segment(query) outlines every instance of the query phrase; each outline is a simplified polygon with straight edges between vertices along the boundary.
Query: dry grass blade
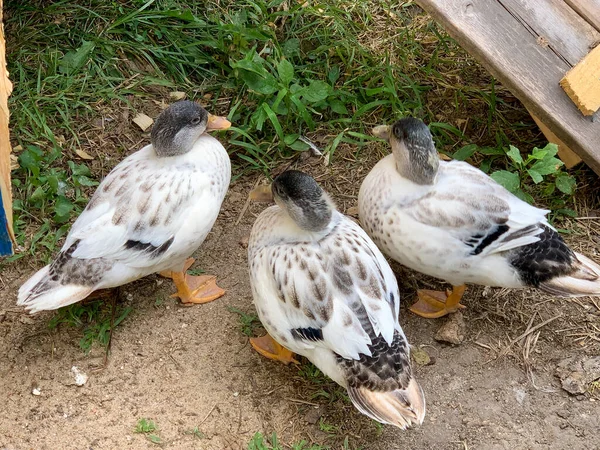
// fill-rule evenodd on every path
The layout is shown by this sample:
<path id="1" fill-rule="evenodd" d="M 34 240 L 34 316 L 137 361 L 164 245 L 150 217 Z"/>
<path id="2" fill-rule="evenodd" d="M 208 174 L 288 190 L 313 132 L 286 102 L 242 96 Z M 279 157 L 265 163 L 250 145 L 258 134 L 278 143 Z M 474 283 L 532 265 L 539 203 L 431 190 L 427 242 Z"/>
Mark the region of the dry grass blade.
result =
<path id="1" fill-rule="evenodd" d="M 505 356 L 513 345 L 529 335 L 535 331 L 545 326 L 559 318 L 562 317 L 562 314 L 559 314 L 533 327 L 531 327 L 535 313 L 531 319 L 525 332 L 516 338 L 510 341 L 508 345 L 500 352 L 500 356 Z"/>

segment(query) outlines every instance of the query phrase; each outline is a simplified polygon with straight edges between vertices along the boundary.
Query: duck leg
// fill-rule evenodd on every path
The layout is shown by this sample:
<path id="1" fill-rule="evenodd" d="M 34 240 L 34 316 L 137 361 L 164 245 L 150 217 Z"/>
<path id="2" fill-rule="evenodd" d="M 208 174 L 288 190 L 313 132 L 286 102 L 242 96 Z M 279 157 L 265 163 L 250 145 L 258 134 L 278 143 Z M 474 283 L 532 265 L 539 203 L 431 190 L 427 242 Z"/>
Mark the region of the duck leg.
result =
<path id="1" fill-rule="evenodd" d="M 188 306 L 210 302 L 224 295 L 226 291 L 219 287 L 216 283 L 216 277 L 208 275 L 194 276 L 185 273 L 193 263 L 195 258 L 188 258 L 184 264 L 183 270 L 179 272 L 169 270 L 160 272 L 159 275 L 173 279 L 178 292 L 170 296 L 172 298 L 179 297 L 184 306 Z"/>
<path id="2" fill-rule="evenodd" d="M 460 302 L 466 288 L 464 285 L 453 287 L 452 291 L 448 290 L 446 292 L 429 290 L 417 290 L 419 300 L 409 307 L 410 311 L 424 318 L 438 318 L 465 308 Z"/>
<path id="3" fill-rule="evenodd" d="M 269 359 L 272 359 L 287 364 L 291 363 L 298 364 L 300 363 L 293 358 L 294 353 L 282 346 L 277 342 L 268 334 L 264 335 L 264 336 L 256 338 L 250 338 L 250 342 L 253 348 L 259 353 Z"/>

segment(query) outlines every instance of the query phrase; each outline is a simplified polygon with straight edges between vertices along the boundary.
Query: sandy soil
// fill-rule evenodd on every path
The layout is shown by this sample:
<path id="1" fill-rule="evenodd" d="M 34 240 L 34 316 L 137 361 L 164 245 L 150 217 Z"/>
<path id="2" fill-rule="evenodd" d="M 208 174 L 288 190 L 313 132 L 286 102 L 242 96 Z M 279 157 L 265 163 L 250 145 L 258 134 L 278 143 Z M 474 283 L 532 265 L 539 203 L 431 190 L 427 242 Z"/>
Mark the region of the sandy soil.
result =
<path id="1" fill-rule="evenodd" d="M 103 368 L 104 349 L 97 344 L 87 357 L 78 346 L 82 330 L 65 326 L 48 329 L 49 312 L 30 318 L 15 306 L 16 290 L 40 263 L 28 258 L 6 267 L 1 274 L 0 309 L 0 388 L 3 411 L 0 415 L 0 449 L 82 449 L 155 448 L 146 435 L 133 432 L 140 417 L 155 420 L 162 447 L 182 449 L 245 449 L 255 432 L 276 433 L 285 448 L 301 440 L 341 449 L 346 438 L 350 449 L 590 449 L 599 448 L 600 400 L 592 392 L 573 397 L 562 390 L 554 371 L 559 360 L 571 355 L 600 355 L 600 311 L 591 300 L 563 301 L 532 292 L 470 287 L 465 297 L 465 340 L 459 347 L 440 343 L 433 338 L 447 318 L 426 321 L 411 314 L 405 307 L 414 301 L 416 287 L 443 287 L 440 283 L 395 265 L 403 297 L 401 323 L 411 343 L 431 356 L 431 364 L 414 367 L 427 397 L 427 416 L 422 427 L 405 432 L 380 426 L 360 415 L 342 395 L 340 388 L 322 378 L 303 375 L 309 366 L 288 367 L 263 359 L 251 349 L 233 307 L 253 315 L 243 241 L 262 205 L 250 205 L 237 225 L 248 192 L 257 180 L 255 175 L 232 184 L 217 224 L 196 256 L 196 266 L 219 276 L 220 284 L 228 290 L 226 296 L 210 304 L 185 308 L 167 296 L 175 290 L 170 282 L 155 275 L 122 288 L 122 300 L 134 310 L 115 330 L 108 364 Z M 296 161 L 293 165 L 316 174 L 345 212 L 354 205 L 359 182 L 378 156 L 375 151 L 366 162 L 349 154 L 327 169 L 319 159 Z M 598 260 L 598 241 L 582 239 L 580 234 L 566 237 Z M 75 384 L 72 365 L 89 375 L 87 383 L 80 387 Z M 561 316 L 537 330 L 533 327 L 557 316 Z"/>

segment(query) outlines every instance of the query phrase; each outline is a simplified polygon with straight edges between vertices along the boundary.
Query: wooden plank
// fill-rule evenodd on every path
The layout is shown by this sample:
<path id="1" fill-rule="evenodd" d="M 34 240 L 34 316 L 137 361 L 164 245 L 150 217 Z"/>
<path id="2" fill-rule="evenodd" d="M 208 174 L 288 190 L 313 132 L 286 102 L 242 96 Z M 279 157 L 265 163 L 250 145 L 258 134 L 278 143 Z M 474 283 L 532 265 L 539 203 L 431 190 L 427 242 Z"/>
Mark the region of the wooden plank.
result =
<path id="1" fill-rule="evenodd" d="M 8 77 L 8 73 L 6 69 L 6 64 L 5 43 L 3 21 L 3 0 L 0 0 L 0 255 L 7 255 L 12 254 L 15 239 L 12 227 L 12 209 L 10 173 L 10 155 L 11 151 L 9 129 L 9 120 L 8 97 L 12 91 L 12 85 Z"/>
<path id="2" fill-rule="evenodd" d="M 570 169 L 582 162 L 582 159 L 574 152 L 566 146 L 566 144 L 559 139 L 540 119 L 530 112 L 531 117 L 532 117 L 548 141 L 557 145 L 558 147 L 558 155 L 565 165 L 566 169 Z"/>
<path id="3" fill-rule="evenodd" d="M 540 45 L 546 46 L 558 56 L 566 61 L 570 66 L 574 66 L 585 57 L 593 45 L 600 40 L 600 33 L 562 0 L 541 0 L 536 1 L 526 0 L 499 0 L 498 2 L 526 29 L 535 37 Z"/>
<path id="4" fill-rule="evenodd" d="M 565 0 L 566 3 L 589 23 L 598 31 L 600 31 L 600 0 Z"/>
<path id="5" fill-rule="evenodd" d="M 580 62 L 573 68 L 561 79 L 560 84 L 567 94 L 576 105 L 581 112 L 586 115 L 593 115 L 600 107 L 600 45 L 594 49 Z"/>
<path id="6" fill-rule="evenodd" d="M 497 0 L 480 1 L 466 0 L 416 0 L 421 6 L 446 28 L 449 34 L 477 59 L 503 84 L 569 148 L 575 152 L 594 170 L 600 175 L 600 121 L 593 121 L 588 117 L 583 116 L 560 87 L 559 81 L 570 68 L 568 63 L 547 46 L 541 45 L 536 37 Z"/>

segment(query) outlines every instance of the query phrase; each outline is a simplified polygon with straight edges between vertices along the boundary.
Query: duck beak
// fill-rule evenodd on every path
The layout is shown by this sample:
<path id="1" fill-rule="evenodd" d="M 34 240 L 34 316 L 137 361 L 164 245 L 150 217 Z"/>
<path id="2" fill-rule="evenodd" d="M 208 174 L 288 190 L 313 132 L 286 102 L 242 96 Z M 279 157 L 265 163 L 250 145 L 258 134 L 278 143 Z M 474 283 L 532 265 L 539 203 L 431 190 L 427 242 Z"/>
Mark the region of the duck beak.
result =
<path id="1" fill-rule="evenodd" d="M 249 194 L 249 200 L 252 201 L 266 203 L 270 203 L 274 201 L 273 195 L 272 193 L 271 184 L 266 185 L 261 185 L 253 189 Z"/>
<path id="2" fill-rule="evenodd" d="M 231 122 L 224 117 L 209 114 L 207 124 L 206 131 L 219 130 L 225 130 L 231 127 Z"/>
<path id="3" fill-rule="evenodd" d="M 389 140 L 390 134 L 390 127 L 387 125 L 380 125 L 373 128 L 372 133 L 375 136 L 386 141 Z"/>

